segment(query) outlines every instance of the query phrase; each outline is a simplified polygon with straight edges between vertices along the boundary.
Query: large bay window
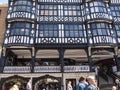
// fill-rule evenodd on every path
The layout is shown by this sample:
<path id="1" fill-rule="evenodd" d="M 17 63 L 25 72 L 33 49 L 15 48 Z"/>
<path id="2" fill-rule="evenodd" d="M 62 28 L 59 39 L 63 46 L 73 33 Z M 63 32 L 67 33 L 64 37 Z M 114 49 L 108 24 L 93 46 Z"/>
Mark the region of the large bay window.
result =
<path id="1" fill-rule="evenodd" d="M 13 11 L 20 11 L 24 12 L 22 11 L 31 12 L 32 8 L 32 2 L 31 4 L 30 0 L 16 0 L 13 6 Z"/>
<path id="2" fill-rule="evenodd" d="M 39 10 L 39 15 L 44 16 L 52 15 L 55 16 L 59 13 L 57 13 L 58 9 L 57 11 L 57 5 L 41 5 L 39 6 L 40 12 Z"/>
<path id="3" fill-rule="evenodd" d="M 39 37 L 58 37 L 58 25 L 56 24 L 40 24 L 39 26 L 39 30 L 38 32 L 39 34 L 38 33 Z"/>
<path id="4" fill-rule="evenodd" d="M 120 17 L 120 6 L 118 5 L 114 6 L 111 6 L 111 8 L 113 16 L 118 17 Z"/>
<path id="5" fill-rule="evenodd" d="M 64 5 L 64 16 L 81 16 L 81 9 L 80 5 Z"/>
<path id="6" fill-rule="evenodd" d="M 118 37 L 120 37 L 120 25 L 115 25 L 115 29 Z"/>
<path id="7" fill-rule="evenodd" d="M 90 7 L 90 11 L 93 12 L 107 12 L 107 10 L 105 4 L 102 2 L 96 2 L 98 1 L 89 3 Z"/>
<path id="8" fill-rule="evenodd" d="M 94 36 L 98 36 L 96 35 L 100 36 L 98 35 L 103 36 L 101 35 L 107 36 L 111 35 L 110 29 L 111 31 L 109 24 L 105 23 L 92 23 L 91 25 L 91 29 Z"/>
<path id="9" fill-rule="evenodd" d="M 11 35 L 25 35 L 29 36 L 30 35 L 31 25 L 30 23 L 18 22 L 14 22 L 16 23 L 12 23 L 11 26 L 10 31 L 11 29 Z"/>
<path id="10" fill-rule="evenodd" d="M 65 37 L 85 37 L 86 35 L 85 28 L 84 30 L 83 25 L 70 24 L 66 24 L 64 25 Z"/>

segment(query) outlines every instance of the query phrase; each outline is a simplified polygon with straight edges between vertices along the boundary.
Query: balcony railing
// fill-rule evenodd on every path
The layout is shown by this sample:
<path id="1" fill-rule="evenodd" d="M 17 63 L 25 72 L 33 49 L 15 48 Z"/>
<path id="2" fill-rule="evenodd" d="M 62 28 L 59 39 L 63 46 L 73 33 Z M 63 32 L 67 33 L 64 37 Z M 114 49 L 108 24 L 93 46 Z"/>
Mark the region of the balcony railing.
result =
<path id="1" fill-rule="evenodd" d="M 3 72 L 4 73 L 30 73 L 31 71 L 31 70 L 30 66 L 5 66 Z M 61 66 L 35 66 L 34 69 L 34 73 L 54 73 L 52 72 L 56 73 L 61 72 Z M 71 73 L 80 72 L 90 72 L 89 66 L 64 66 L 64 72 L 73 72 Z"/>
<path id="2" fill-rule="evenodd" d="M 35 66 L 34 71 L 35 72 L 60 72 L 61 71 L 61 67 L 59 66 Z"/>
<path id="3" fill-rule="evenodd" d="M 30 73 L 31 71 L 29 66 L 5 66 L 3 72 L 4 73 Z"/>
<path id="4" fill-rule="evenodd" d="M 89 66 L 64 66 L 64 72 L 89 72 L 90 71 Z"/>

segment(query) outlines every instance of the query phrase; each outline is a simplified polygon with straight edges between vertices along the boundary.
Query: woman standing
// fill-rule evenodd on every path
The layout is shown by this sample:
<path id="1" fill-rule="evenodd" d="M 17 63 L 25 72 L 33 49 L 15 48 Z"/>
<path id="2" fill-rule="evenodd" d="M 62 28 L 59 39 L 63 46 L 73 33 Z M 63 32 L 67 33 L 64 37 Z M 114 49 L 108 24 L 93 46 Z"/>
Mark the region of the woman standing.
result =
<path id="1" fill-rule="evenodd" d="M 73 82 L 69 81 L 67 86 L 67 90 L 73 90 L 71 83 Z"/>

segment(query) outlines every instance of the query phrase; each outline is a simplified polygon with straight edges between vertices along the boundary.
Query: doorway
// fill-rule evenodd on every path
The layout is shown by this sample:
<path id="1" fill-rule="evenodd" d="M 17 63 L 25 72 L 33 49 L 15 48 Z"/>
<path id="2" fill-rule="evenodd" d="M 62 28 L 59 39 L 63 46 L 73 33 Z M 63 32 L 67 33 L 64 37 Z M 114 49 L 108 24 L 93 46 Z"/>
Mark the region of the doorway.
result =
<path id="1" fill-rule="evenodd" d="M 69 81 L 71 81 L 71 83 L 73 90 L 76 90 L 76 79 L 66 79 L 66 90 L 67 90 L 67 86 Z"/>

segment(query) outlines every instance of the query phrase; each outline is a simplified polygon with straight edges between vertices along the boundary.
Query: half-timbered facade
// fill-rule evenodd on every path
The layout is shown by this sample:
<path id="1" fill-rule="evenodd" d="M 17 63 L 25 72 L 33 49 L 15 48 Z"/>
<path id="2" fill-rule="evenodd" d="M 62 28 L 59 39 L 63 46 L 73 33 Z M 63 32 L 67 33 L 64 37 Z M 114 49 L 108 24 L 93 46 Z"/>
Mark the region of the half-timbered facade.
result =
<path id="1" fill-rule="evenodd" d="M 79 76 L 83 75 L 87 76 L 88 74 L 95 75 L 94 71 L 95 63 L 99 61 L 108 59 L 112 59 L 113 63 L 107 68 L 111 69 L 115 65 L 117 69 L 116 71 L 119 75 L 120 69 L 120 59 L 119 61 L 120 53 L 120 1 L 118 0 L 9 0 L 9 6 L 6 18 L 6 29 L 3 42 L 2 49 L 2 53 L 0 61 L 1 80 L 2 84 L 1 83 L 1 88 L 5 88 L 8 83 L 12 82 L 12 78 L 19 78 L 18 80 L 22 85 L 30 78 L 32 79 L 33 89 L 31 90 L 38 90 L 38 88 L 41 88 L 40 90 L 42 90 L 42 84 L 46 83 L 48 90 L 53 90 L 51 84 L 54 86 L 54 90 L 66 90 L 66 85 L 69 80 L 71 80 L 75 90 L 75 86 L 78 82 Z M 10 80 L 6 82 L 6 76 Z"/>

